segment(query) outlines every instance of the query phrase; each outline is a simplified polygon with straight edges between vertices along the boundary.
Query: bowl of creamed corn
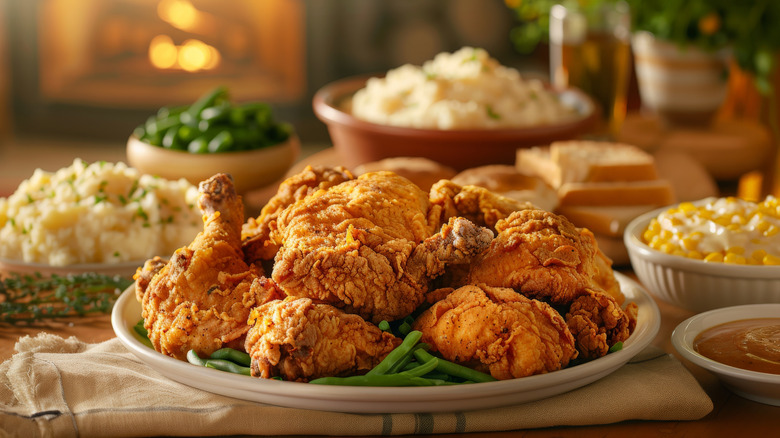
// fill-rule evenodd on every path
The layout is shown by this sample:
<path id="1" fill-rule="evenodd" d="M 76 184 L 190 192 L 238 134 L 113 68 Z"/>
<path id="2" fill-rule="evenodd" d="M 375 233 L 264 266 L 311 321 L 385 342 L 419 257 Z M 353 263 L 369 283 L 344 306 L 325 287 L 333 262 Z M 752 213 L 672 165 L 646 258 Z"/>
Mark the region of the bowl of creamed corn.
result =
<path id="1" fill-rule="evenodd" d="M 696 312 L 743 304 L 780 303 L 780 199 L 769 196 L 762 201 L 754 202 L 734 197 L 708 198 L 692 202 L 685 202 L 646 213 L 633 220 L 626 228 L 624 240 L 632 266 L 641 283 L 655 296 L 674 305 Z"/>

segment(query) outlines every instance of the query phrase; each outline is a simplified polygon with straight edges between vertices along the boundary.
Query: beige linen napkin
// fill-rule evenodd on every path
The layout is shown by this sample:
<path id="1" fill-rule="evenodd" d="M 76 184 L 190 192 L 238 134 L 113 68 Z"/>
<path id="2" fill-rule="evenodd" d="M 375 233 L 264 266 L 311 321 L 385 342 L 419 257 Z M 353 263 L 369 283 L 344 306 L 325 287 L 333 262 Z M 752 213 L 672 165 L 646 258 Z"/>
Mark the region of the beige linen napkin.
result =
<path id="1" fill-rule="evenodd" d="M 59 437 L 193 435 L 387 435 L 498 431 L 569 425 L 605 424 L 627 420 L 696 420 L 708 414 L 713 408 L 712 402 L 693 377 L 677 359 L 654 347 L 649 347 L 630 362 L 605 378 L 579 389 L 543 400 L 512 406 L 478 411 L 426 414 L 350 414 L 293 409 L 244 401 L 213 394 L 169 380 L 140 361 L 116 339 L 97 344 L 86 344 L 73 337 L 67 339 L 44 333 L 34 337 L 22 337 L 16 345 L 17 354 L 0 365 L 0 436 Z"/>

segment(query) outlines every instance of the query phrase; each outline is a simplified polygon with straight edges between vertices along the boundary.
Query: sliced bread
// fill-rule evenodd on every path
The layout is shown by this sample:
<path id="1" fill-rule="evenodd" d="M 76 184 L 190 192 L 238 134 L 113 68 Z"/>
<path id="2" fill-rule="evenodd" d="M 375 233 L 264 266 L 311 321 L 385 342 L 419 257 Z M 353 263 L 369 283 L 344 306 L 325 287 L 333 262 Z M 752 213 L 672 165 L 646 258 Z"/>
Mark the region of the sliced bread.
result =
<path id="1" fill-rule="evenodd" d="M 657 179 L 658 175 L 653 157 L 642 149 L 628 144 L 620 143 L 575 140 L 555 142 L 550 145 L 517 150 L 516 165 L 519 171 L 540 177 L 552 186 L 557 188 L 567 183 L 590 182 L 645 181 Z"/>
<path id="2" fill-rule="evenodd" d="M 563 184 L 558 190 L 559 206 L 619 206 L 642 205 L 668 205 L 675 202 L 674 190 L 668 180 L 654 180 L 650 181 L 608 182 L 576 182 Z"/>

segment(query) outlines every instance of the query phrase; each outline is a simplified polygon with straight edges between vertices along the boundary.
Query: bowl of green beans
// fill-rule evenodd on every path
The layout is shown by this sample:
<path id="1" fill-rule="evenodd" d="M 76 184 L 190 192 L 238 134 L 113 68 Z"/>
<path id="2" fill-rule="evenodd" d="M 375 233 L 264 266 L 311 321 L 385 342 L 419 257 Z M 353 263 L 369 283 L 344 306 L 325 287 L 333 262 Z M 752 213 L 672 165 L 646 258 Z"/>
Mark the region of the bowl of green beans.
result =
<path id="1" fill-rule="evenodd" d="M 185 178 L 195 185 L 220 171 L 232 175 L 238 193 L 242 193 L 274 183 L 283 176 L 296 161 L 300 152 L 300 142 L 292 126 L 276 120 L 270 106 L 263 102 L 231 103 L 228 88 L 221 86 L 208 91 L 191 104 L 161 108 L 135 129 L 127 142 L 127 155 L 128 163 L 142 172 L 170 179 Z"/>

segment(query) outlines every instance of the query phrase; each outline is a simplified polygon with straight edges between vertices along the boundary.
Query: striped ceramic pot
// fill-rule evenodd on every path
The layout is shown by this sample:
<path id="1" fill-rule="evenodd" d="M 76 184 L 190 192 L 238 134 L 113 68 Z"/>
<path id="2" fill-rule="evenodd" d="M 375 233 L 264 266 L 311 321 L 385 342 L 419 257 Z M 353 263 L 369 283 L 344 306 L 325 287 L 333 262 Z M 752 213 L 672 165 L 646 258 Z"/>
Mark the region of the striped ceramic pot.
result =
<path id="1" fill-rule="evenodd" d="M 709 122 L 723 103 L 728 90 L 729 52 L 725 50 L 714 52 L 708 52 L 692 47 L 680 47 L 673 43 L 655 38 L 650 32 L 638 31 L 632 37 L 632 47 L 642 106 L 658 115 L 665 121 L 676 125 L 683 124 L 705 124 Z"/>

